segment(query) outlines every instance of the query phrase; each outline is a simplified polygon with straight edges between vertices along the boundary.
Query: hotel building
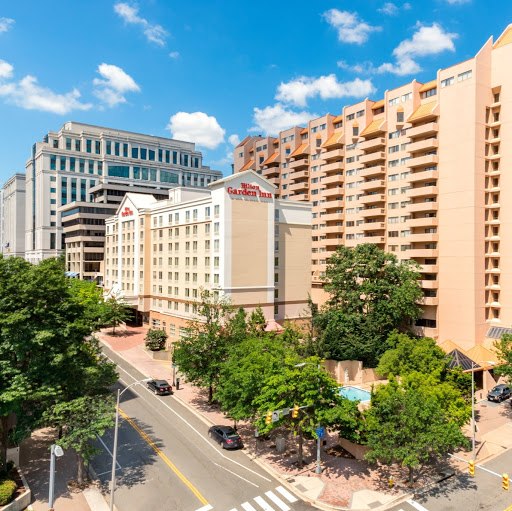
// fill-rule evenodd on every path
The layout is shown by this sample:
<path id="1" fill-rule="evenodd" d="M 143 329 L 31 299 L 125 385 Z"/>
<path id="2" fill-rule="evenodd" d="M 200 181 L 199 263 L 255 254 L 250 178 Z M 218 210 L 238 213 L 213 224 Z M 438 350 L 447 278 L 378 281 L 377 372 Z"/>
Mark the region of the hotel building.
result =
<path id="1" fill-rule="evenodd" d="M 24 256 L 24 237 L 25 215 L 25 175 L 18 173 L 13 176 L 3 185 L 1 197 L 1 221 L 0 252 L 6 256 Z"/>
<path id="2" fill-rule="evenodd" d="M 395 89 L 386 91 L 383 98 L 369 99 L 342 108 L 338 115 L 327 115 L 310 121 L 307 126 L 291 128 L 274 137 L 247 137 L 234 151 L 234 171 L 238 172 L 252 169 L 274 183 L 279 198 L 313 202 L 312 254 L 310 259 L 313 299 L 319 303 L 325 300 L 322 281 L 328 258 L 338 245 L 354 246 L 360 243 L 374 243 L 382 249 L 396 254 L 400 260 L 413 259 L 421 265 L 422 304 L 423 315 L 416 325 L 416 332 L 443 340 L 449 339 L 466 349 L 481 343 L 490 327 L 512 327 L 512 202 L 507 199 L 512 190 L 512 175 L 505 170 L 512 162 L 512 25 L 495 41 L 489 39 L 474 58 L 441 70 L 427 83 L 413 81 Z"/>
<path id="3" fill-rule="evenodd" d="M 266 318 L 281 322 L 286 318 L 298 318 L 306 310 L 311 281 L 307 269 L 310 263 L 311 249 L 311 203 L 275 199 L 275 186 L 253 171 L 246 171 L 212 183 L 205 190 L 181 187 L 170 190 L 168 199 L 159 201 L 151 195 L 127 194 L 123 199 L 116 215 L 106 220 L 105 292 L 122 292 L 126 300 L 133 305 L 140 319 L 154 327 L 166 329 L 172 340 L 182 335 L 189 319 L 193 317 L 201 288 L 224 293 L 235 306 L 244 306 L 248 311 L 261 305 Z"/>
<path id="4" fill-rule="evenodd" d="M 140 186 L 153 189 L 157 194 L 175 186 L 182 185 L 201 188 L 222 177 L 221 173 L 202 165 L 202 156 L 192 143 L 67 121 L 58 132 L 51 131 L 39 142 L 33 145 L 31 158 L 26 162 L 26 188 L 25 259 L 36 263 L 47 257 L 54 257 L 64 252 L 65 241 L 59 208 L 75 201 L 84 203 L 93 201 L 94 192 L 101 183 L 106 198 L 122 197 L 130 187 Z"/>

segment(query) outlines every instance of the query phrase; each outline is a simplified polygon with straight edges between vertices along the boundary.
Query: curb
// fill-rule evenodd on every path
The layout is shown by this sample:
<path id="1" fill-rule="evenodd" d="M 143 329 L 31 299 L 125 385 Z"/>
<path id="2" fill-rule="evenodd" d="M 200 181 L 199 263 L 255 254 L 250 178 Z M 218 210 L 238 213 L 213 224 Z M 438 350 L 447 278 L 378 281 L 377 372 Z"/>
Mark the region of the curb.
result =
<path id="1" fill-rule="evenodd" d="M 97 490 L 98 492 L 104 500 L 107 505 L 109 505 L 109 500 L 107 501 L 106 497 L 100 490 L 100 481 L 93 467 L 92 468 L 92 463 L 89 462 L 86 468 L 88 474 L 93 482 L 97 483 Z M 114 502 L 114 511 L 119 511 Z M 86 501 L 89 506 L 90 507 L 89 503 L 86 498 Z M 92 509 L 91 507 L 91 511 L 95 511 Z"/>

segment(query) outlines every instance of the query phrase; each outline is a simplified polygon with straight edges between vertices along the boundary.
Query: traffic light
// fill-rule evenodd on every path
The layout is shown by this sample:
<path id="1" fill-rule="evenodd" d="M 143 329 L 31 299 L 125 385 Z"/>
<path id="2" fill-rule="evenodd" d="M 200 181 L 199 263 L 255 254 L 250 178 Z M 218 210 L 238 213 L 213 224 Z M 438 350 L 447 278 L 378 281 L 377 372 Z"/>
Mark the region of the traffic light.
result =
<path id="1" fill-rule="evenodd" d="M 297 418 L 298 416 L 299 410 L 299 406 L 297 405 L 295 405 L 293 409 L 292 416 L 292 418 Z"/>
<path id="2" fill-rule="evenodd" d="M 272 411 L 268 411 L 266 417 L 266 425 L 269 425 L 272 421 Z"/>
<path id="3" fill-rule="evenodd" d="M 469 463 L 469 471 L 470 475 L 474 476 L 475 474 L 475 464 L 474 460 L 470 460 Z"/>
<path id="4" fill-rule="evenodd" d="M 503 489 L 507 491 L 509 490 L 509 478 L 508 474 L 504 473 L 502 476 L 503 480 Z"/>

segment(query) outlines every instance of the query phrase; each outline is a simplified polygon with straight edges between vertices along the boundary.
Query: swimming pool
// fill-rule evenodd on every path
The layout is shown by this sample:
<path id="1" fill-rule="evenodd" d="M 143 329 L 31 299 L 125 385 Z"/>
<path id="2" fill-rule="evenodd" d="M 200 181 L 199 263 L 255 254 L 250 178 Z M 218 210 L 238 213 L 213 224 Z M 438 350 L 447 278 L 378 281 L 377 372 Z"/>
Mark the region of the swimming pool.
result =
<path id="1" fill-rule="evenodd" d="M 362 402 L 369 401 L 371 396 L 370 392 L 356 387 L 350 386 L 344 386 L 339 389 L 339 394 L 344 397 L 352 401 L 358 400 Z"/>

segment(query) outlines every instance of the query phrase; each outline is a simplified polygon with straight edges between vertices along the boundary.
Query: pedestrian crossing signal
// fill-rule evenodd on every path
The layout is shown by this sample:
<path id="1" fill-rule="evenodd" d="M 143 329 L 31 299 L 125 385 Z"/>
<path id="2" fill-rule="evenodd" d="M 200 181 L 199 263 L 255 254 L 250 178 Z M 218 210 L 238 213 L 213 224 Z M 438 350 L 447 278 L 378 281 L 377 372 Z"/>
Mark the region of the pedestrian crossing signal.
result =
<path id="1" fill-rule="evenodd" d="M 295 405 L 292 413 L 292 418 L 297 418 L 298 416 L 299 410 L 299 406 L 297 405 Z"/>
<path id="2" fill-rule="evenodd" d="M 474 476 L 475 474 L 475 464 L 474 460 L 470 460 L 469 463 L 469 471 L 470 475 Z"/>
<path id="3" fill-rule="evenodd" d="M 509 478 L 508 474 L 504 473 L 502 476 L 503 480 L 503 489 L 507 491 L 509 490 Z"/>
<path id="4" fill-rule="evenodd" d="M 272 411 L 268 411 L 266 417 L 266 425 L 267 425 L 271 424 L 272 420 Z"/>

